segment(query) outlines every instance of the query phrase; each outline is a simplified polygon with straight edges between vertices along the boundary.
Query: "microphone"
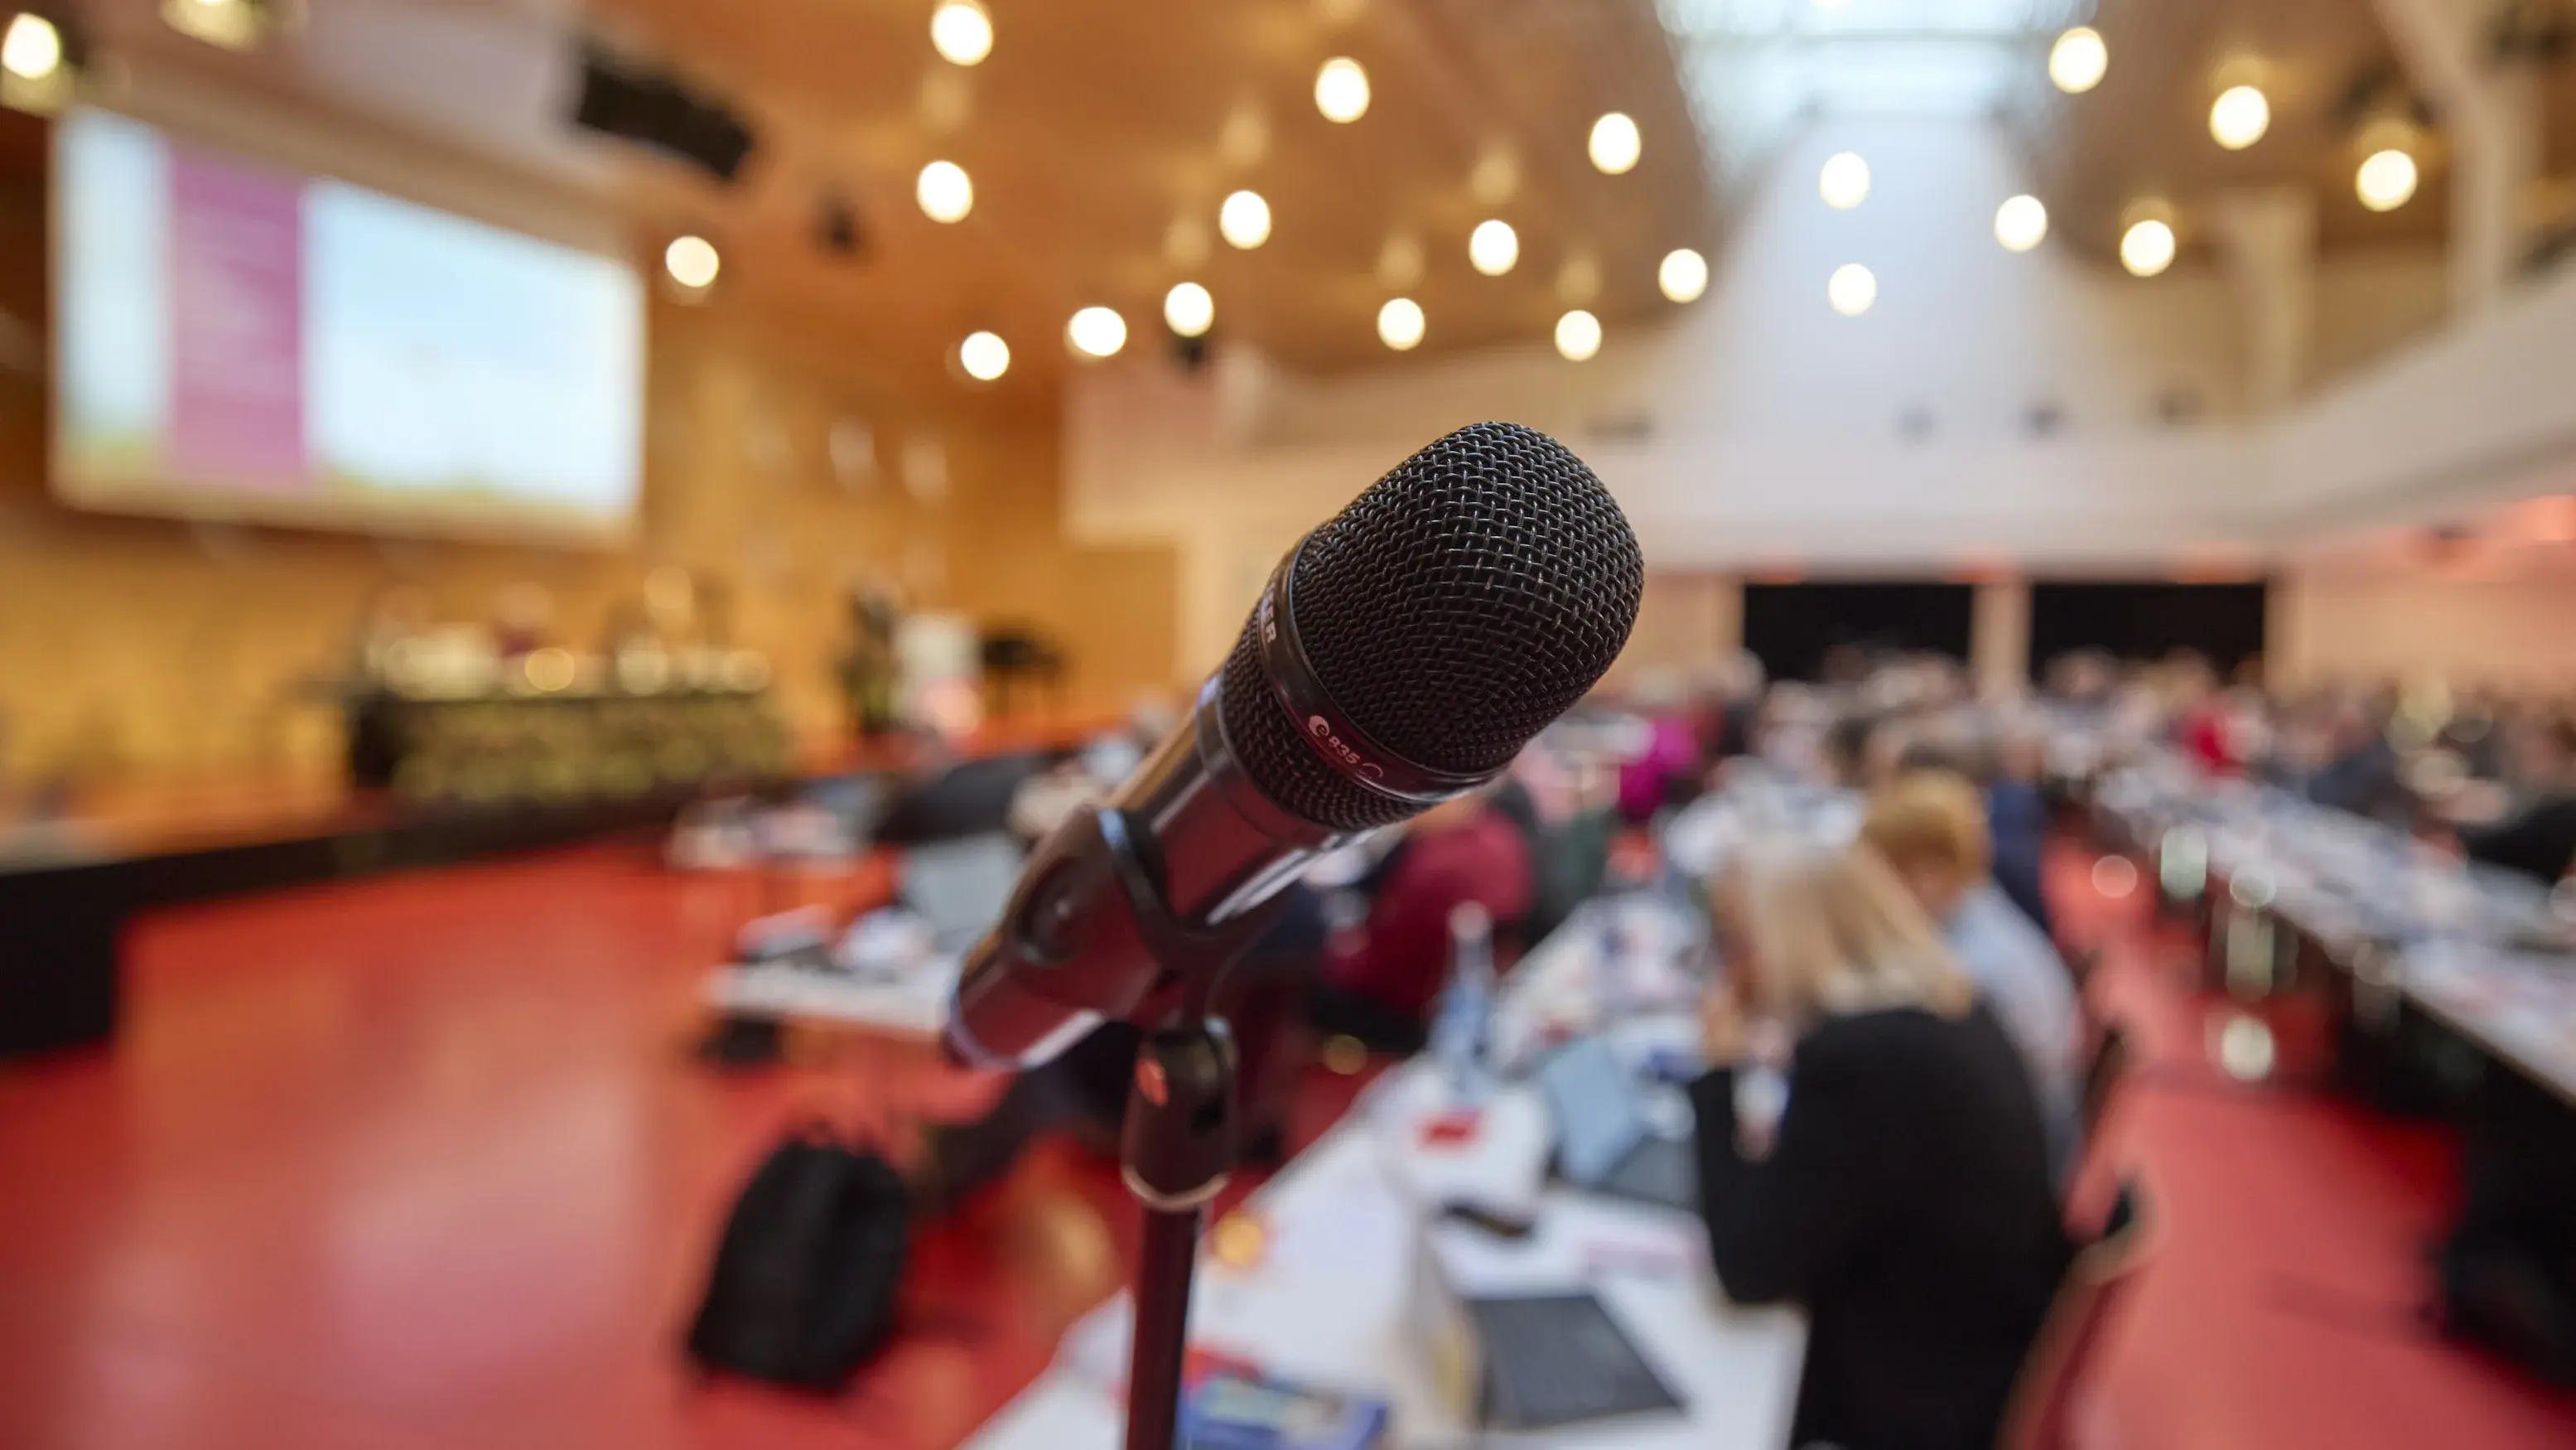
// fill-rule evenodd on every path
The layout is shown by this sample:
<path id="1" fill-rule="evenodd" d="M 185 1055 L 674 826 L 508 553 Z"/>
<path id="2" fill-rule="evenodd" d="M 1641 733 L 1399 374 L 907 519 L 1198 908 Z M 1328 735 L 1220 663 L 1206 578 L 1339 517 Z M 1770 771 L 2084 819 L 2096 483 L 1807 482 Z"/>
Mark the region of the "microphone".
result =
<path id="1" fill-rule="evenodd" d="M 1220 966 L 1268 920 L 1259 910 L 1320 851 L 1493 781 L 1531 738 L 1589 691 L 1623 648 L 1639 607 L 1644 567 L 1632 529 L 1596 475 L 1553 438 L 1516 424 L 1480 423 L 1455 431 L 1417 452 L 1300 541 L 1277 566 L 1225 664 L 1200 688 L 1194 708 L 1108 800 L 1065 820 L 1035 851 L 1000 919 L 964 963 L 947 1035 L 953 1054 L 983 1064 L 1042 1063 L 1106 1018 L 1148 1018 L 1206 967 Z"/>

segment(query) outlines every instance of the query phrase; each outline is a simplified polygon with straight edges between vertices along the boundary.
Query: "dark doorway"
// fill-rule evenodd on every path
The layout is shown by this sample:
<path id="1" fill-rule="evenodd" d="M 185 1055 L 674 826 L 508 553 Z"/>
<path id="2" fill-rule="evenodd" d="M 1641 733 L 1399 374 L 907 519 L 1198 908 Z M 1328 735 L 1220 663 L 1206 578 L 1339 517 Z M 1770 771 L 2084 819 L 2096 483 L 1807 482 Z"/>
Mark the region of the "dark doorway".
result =
<path id="1" fill-rule="evenodd" d="M 1964 661 L 1969 656 L 1974 588 L 1962 583 L 1906 582 L 1820 582 L 1787 584 L 1748 584 L 1744 589 L 1743 639 L 1773 678 L 1822 679 L 1828 654 L 1840 648 L 1938 652 Z"/>
<path id="2" fill-rule="evenodd" d="M 2265 583 L 2085 582 L 2034 583 L 2031 590 L 2030 663 L 2035 674 L 2059 655 L 2082 649 L 2101 650 L 2123 660 L 2149 660 L 2186 648 L 2207 657 L 2223 675 L 2231 673 L 2245 660 L 2263 653 L 2268 589 Z"/>

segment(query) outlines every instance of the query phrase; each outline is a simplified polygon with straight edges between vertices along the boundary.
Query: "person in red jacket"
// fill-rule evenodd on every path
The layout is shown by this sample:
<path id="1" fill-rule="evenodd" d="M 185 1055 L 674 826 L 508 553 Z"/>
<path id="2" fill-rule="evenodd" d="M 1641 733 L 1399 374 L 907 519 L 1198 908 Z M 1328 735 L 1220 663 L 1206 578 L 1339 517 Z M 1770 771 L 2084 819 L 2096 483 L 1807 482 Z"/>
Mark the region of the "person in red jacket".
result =
<path id="1" fill-rule="evenodd" d="M 1312 1002 L 1312 1022 L 1319 1031 L 1347 1035 L 1381 1051 L 1412 1052 L 1422 1047 L 1429 1017 L 1449 971 L 1451 912 L 1460 905 L 1474 902 L 1505 927 L 1522 919 L 1530 909 L 1534 879 L 1530 851 L 1525 835 L 1478 793 L 1447 802 L 1415 818 L 1375 874 L 1377 883 L 1362 925 L 1339 934 L 1329 951 Z"/>

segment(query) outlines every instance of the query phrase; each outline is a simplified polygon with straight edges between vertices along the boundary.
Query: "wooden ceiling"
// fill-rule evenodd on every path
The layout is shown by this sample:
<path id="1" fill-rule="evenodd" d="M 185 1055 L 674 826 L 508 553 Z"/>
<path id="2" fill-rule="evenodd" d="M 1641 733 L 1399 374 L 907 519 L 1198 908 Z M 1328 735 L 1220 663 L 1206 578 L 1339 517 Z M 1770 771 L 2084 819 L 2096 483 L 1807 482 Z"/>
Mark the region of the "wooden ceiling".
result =
<path id="1" fill-rule="evenodd" d="M 2372 213 L 2356 199 L 2352 177 L 2362 156 L 2357 137 L 2365 96 L 2403 105 L 2414 95 L 2371 0 L 2104 0 L 2094 23 L 2107 41 L 2112 63 L 2099 87 L 2078 96 L 2058 96 L 2051 87 L 2031 120 L 2043 194 L 2055 222 L 2079 245 L 2106 257 L 2115 250 L 2127 206 L 2140 198 L 2159 198 L 2180 208 L 2188 241 L 2193 208 L 2229 192 L 2296 186 L 2315 195 L 2321 248 L 2436 242 L 2444 235 L 2448 207 L 2444 145 L 2438 126 L 2423 131 L 2422 181 L 2412 201 L 2389 213 Z M 2243 151 L 2227 151 L 2210 139 L 2209 106 L 2227 84 L 2257 83 L 2271 100 L 2271 125 L 2261 140 Z M 2045 42 L 2034 53 L 2033 67 L 2045 70 Z"/>
<path id="2" fill-rule="evenodd" d="M 1071 367 L 1061 330 L 1075 307 L 1105 303 L 1126 316 L 1133 345 L 1166 346 L 1160 299 L 1176 281 L 1201 280 L 1216 297 L 1218 339 L 1248 341 L 1294 369 L 1327 370 L 1386 359 L 1374 318 L 1393 291 L 1378 270 L 1391 237 L 1411 238 L 1425 261 L 1420 280 L 1404 288 L 1429 315 L 1425 352 L 1548 339 L 1561 311 L 1560 270 L 1584 258 L 1600 280 L 1589 304 L 1611 329 L 1667 308 L 1653 277 L 1666 250 L 1710 242 L 1709 207 L 1696 140 L 1650 0 L 1114 0 L 990 0 L 997 43 L 979 66 L 943 62 L 929 43 L 930 0 L 592 0 L 588 21 L 613 42 L 669 64 L 755 118 L 760 150 L 734 188 L 715 187 L 671 166 L 645 169 L 642 208 L 671 228 L 702 228 L 724 250 L 724 285 L 855 347 L 894 349 L 936 366 L 971 329 L 992 328 L 1013 346 L 1012 387 Z M 1335 54 L 1358 58 L 1370 73 L 1373 105 L 1352 125 L 1325 121 L 1311 97 L 1318 65 Z M 974 180 L 974 212 L 954 226 L 930 222 L 912 200 L 917 171 L 934 158 L 961 164 Z M 1611 108 L 1635 115 L 1646 138 L 1642 163 L 1622 177 L 1596 173 L 1584 155 L 1591 120 Z M 1238 252 L 1216 237 L 1216 210 L 1227 192 L 1248 186 L 1269 200 L 1275 224 L 1266 246 Z M 816 210 L 826 192 L 853 200 L 867 241 L 862 257 L 833 258 L 814 245 Z M 1496 215 L 1519 230 L 1520 265 L 1500 279 L 1477 275 L 1466 258 L 1469 231 Z M 1507 200 L 1480 200 L 1470 183 L 1483 157 L 1500 153 L 1518 177 Z"/>
<path id="3" fill-rule="evenodd" d="M 810 343 L 936 378 L 968 331 L 989 327 L 1012 344 L 1013 365 L 994 399 L 1040 405 L 1071 366 L 1061 331 L 1076 307 L 1106 303 L 1127 319 L 1131 353 L 1170 346 L 1159 308 L 1173 282 L 1198 279 L 1216 295 L 1219 344 L 1248 343 L 1293 369 L 1322 372 L 1385 362 L 1374 316 L 1395 291 L 1379 264 L 1393 238 L 1419 245 L 1422 276 L 1400 287 L 1428 312 L 1427 353 L 1545 341 L 1565 306 L 1567 264 L 1589 262 L 1599 287 L 1588 303 L 1615 335 L 1671 311 L 1654 286 L 1656 261 L 1675 245 L 1716 250 L 1749 165 L 1711 163 L 1740 149 L 1728 106 L 1684 96 L 1694 41 L 1667 36 L 1655 0 L 987 0 L 998 39 L 980 66 L 949 65 L 930 44 L 931 0 L 308 0 L 311 25 L 252 56 L 225 56 L 170 34 L 151 0 L 92 0 L 89 25 L 113 44 L 349 110 L 402 83 L 384 119 L 619 198 L 633 218 L 641 258 L 679 230 L 703 231 L 722 248 L 724 303 L 790 326 Z M 2094 18 L 2113 54 L 2100 88 L 2062 97 L 2044 82 L 2046 47 L 2067 0 L 1982 0 L 1955 15 L 1924 0 L 1847 0 L 1845 25 L 1877 6 L 1890 27 L 1991 32 L 2019 89 L 1994 102 L 2021 132 L 2058 234 L 2107 265 L 2129 203 L 2153 195 L 2192 210 L 2231 190 L 2290 185 L 2314 190 L 2325 247 L 2437 242 L 2446 228 L 2445 161 L 2439 124 L 2427 130 L 2423 188 L 2406 208 L 2373 215 L 2353 198 L 2355 95 L 2378 83 L 2403 100 L 2406 78 L 2370 0 L 2099 0 Z M 760 133 L 751 165 L 730 187 L 634 148 L 574 139 L 563 102 L 503 74 L 528 57 L 535 75 L 585 33 L 681 75 L 739 110 Z M 2225 152 L 2207 136 L 2208 102 L 2240 66 L 2271 94 L 2271 132 L 2249 151 Z M 1328 123 L 1311 99 L 1317 66 L 1341 54 L 1368 67 L 1374 104 L 1356 124 Z M 926 219 L 912 200 L 917 171 L 934 158 L 961 163 L 976 184 L 973 215 L 947 227 Z M 1804 31 L 1820 24 L 1801 0 L 1666 0 L 1673 14 Z M 1638 119 L 1644 161 L 1618 178 L 1596 173 L 1583 152 L 1592 118 L 1614 108 Z M 1275 217 L 1267 245 L 1237 252 L 1215 237 L 1217 203 L 1238 186 L 1262 192 Z M 2576 165 L 2576 71 L 2562 58 L 2543 71 L 2552 166 Z M 1489 215 L 1519 229 L 1521 263 L 1500 279 L 1470 269 L 1465 239 Z M 518 32 L 515 48 L 477 50 L 412 27 L 465 15 Z M 817 239 L 826 197 L 851 204 L 864 242 L 857 256 L 833 256 Z M 1472 180 L 1497 155 L 1516 183 L 1497 201 Z M 1759 124 L 1783 135 L 1809 113 L 1794 107 Z"/>

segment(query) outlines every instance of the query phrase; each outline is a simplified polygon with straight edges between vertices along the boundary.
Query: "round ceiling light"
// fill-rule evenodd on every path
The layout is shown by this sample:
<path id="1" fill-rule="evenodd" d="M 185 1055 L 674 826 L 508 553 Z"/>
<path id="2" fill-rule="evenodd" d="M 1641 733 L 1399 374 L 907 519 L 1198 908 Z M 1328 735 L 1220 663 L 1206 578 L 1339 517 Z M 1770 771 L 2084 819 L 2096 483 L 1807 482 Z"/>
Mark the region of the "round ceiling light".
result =
<path id="1" fill-rule="evenodd" d="M 1709 271 L 1705 258 L 1694 249 L 1680 248 L 1667 253 L 1659 265 L 1657 277 L 1659 287 L 1666 298 L 1676 303 L 1686 303 L 1696 300 L 1705 292 L 1709 279 Z"/>
<path id="2" fill-rule="evenodd" d="M 961 367 L 971 378 L 985 382 L 997 380 L 1007 372 L 1010 362 L 1010 351 L 1005 341 L 993 332 L 980 330 L 966 337 L 960 344 L 957 358 Z"/>
<path id="3" fill-rule="evenodd" d="M 1599 172 L 1611 175 L 1625 174 L 1636 165 L 1641 156 L 1642 142 L 1639 130 L 1632 118 L 1620 112 L 1608 112 L 1599 117 L 1591 129 L 1588 142 L 1588 157 Z"/>
<path id="4" fill-rule="evenodd" d="M 923 213 L 932 220 L 945 224 L 960 221 L 971 212 L 974 204 L 974 189 L 968 173 L 955 163 L 944 160 L 934 160 L 923 167 L 916 181 L 916 201 Z"/>
<path id="5" fill-rule="evenodd" d="M 1516 232 L 1508 223 L 1499 219 L 1490 219 L 1479 224 L 1472 232 L 1469 244 L 1470 262 L 1478 272 L 1487 276 L 1500 276 L 1512 270 L 1518 260 L 1519 246 Z"/>
<path id="6" fill-rule="evenodd" d="M 23 12 L 12 17 L 0 42 L 0 69 L 27 81 L 42 81 L 54 75 L 62 66 L 63 48 L 60 31 L 49 19 L 31 12 Z"/>
<path id="7" fill-rule="evenodd" d="M 1866 160 L 1856 153 L 1845 151 L 1829 157 L 1820 169 L 1818 187 L 1820 196 L 1828 206 L 1841 210 L 1856 208 L 1865 201 L 1870 191 L 1871 175 Z"/>
<path id="8" fill-rule="evenodd" d="M 2020 253 L 2033 249 L 2046 237 L 2049 216 L 2044 205 L 2036 196 L 2021 194 L 2006 199 L 1998 207 L 1992 228 L 1997 241 L 2009 251 Z"/>
<path id="9" fill-rule="evenodd" d="M 1877 298 L 1878 288 L 1874 274 L 1863 264 L 1850 263 L 1837 268 L 1830 276 L 1827 290 L 1829 303 L 1836 312 L 1847 317 L 1857 317 L 1869 311 Z"/>
<path id="10" fill-rule="evenodd" d="M 2222 91 L 2213 102 L 2209 115 L 2209 130 L 2216 143 L 2227 150 L 2243 150 L 2257 143 L 2267 132 L 2271 116 L 2268 99 L 2262 90 L 2250 84 L 2239 84 Z"/>
<path id="11" fill-rule="evenodd" d="M 1208 332 L 1212 325 L 1215 311 L 1212 296 L 1200 283 L 1186 281 L 1177 284 L 1168 291 L 1164 300 L 1163 315 L 1167 326 L 1177 335 L 1187 338 L 1196 338 Z"/>
<path id="12" fill-rule="evenodd" d="M 1555 347 L 1564 359 L 1578 362 L 1588 360 L 1598 352 L 1603 336 L 1602 326 L 1593 313 L 1575 308 L 1563 314 L 1557 322 L 1554 332 Z"/>
<path id="13" fill-rule="evenodd" d="M 1346 124 L 1362 118 L 1369 108 L 1371 97 L 1370 83 L 1366 72 L 1359 62 L 1348 57 L 1335 57 L 1325 61 L 1319 69 L 1313 94 L 1319 111 L 1329 121 Z"/>
<path id="14" fill-rule="evenodd" d="M 1076 311 L 1068 321 L 1066 333 L 1068 345 L 1078 354 L 1093 358 L 1108 358 L 1122 349 L 1127 339 L 1127 327 L 1122 316 L 1116 310 L 1103 306 L 1087 306 Z"/>
<path id="15" fill-rule="evenodd" d="M 2107 47 L 2101 35 L 2090 27 L 2078 26 L 2061 33 L 2052 46 L 2048 60 L 2048 71 L 2051 81 L 2064 93 L 2077 94 L 2091 90 L 2102 80 L 2107 70 Z"/>
<path id="16" fill-rule="evenodd" d="M 1270 237 L 1272 222 L 1271 210 L 1265 199 L 1256 192 L 1247 189 L 1233 192 L 1224 199 L 1219 211 L 1219 230 L 1224 239 L 1235 248 L 1248 250 L 1260 247 Z"/>
<path id="17" fill-rule="evenodd" d="M 945 0 L 934 9 L 931 21 L 931 36 L 935 49 L 945 59 L 958 66 L 973 66 L 987 57 L 993 45 L 994 31 L 989 14 L 978 0 Z"/>
<path id="18" fill-rule="evenodd" d="M 1418 345 L 1426 333 L 1426 320 L 1422 308 L 1410 298 L 1399 297 L 1388 300 L 1380 309 L 1377 319 L 1377 331 L 1382 343 L 1393 350 L 1406 351 Z"/>
<path id="19" fill-rule="evenodd" d="M 2404 150 L 2388 148 L 2373 153 L 2360 164 L 2355 177 L 2356 195 L 2364 206 L 2376 212 L 2390 211 L 2405 204 L 2415 193 L 2419 180 L 2418 166 L 2412 156 Z"/>
<path id="20" fill-rule="evenodd" d="M 2138 277 L 2152 277 L 2166 270 L 2175 258 L 2177 247 L 2176 236 L 2170 224 L 2162 220 L 2150 217 L 2136 222 L 2124 232 L 2119 245 L 2120 258 L 2125 269 Z"/>
<path id="21" fill-rule="evenodd" d="M 664 264 L 667 274 L 681 286 L 694 290 L 702 290 L 712 285 L 720 270 L 721 260 L 716 248 L 704 237 L 692 234 L 675 238 L 666 246 Z"/>

